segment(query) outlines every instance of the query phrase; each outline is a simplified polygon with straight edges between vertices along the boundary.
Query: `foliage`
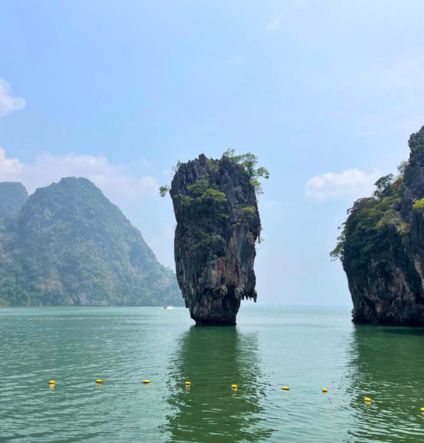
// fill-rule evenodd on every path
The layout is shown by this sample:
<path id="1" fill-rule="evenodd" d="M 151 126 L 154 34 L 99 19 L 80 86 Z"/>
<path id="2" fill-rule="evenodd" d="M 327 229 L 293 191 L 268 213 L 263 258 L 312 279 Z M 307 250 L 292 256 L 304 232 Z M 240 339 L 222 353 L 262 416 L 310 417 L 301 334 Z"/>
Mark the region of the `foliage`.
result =
<path id="1" fill-rule="evenodd" d="M 257 195 L 262 194 L 263 190 L 260 178 L 269 179 L 270 174 L 267 168 L 263 167 L 257 167 L 258 160 L 257 156 L 251 153 L 247 153 L 238 155 L 237 156 L 234 149 L 228 149 L 224 152 L 223 157 L 230 159 L 237 164 L 243 167 L 243 168 L 248 175 L 250 179 L 251 183 L 254 187 Z"/>
<path id="2" fill-rule="evenodd" d="M 424 212 L 424 198 L 417 200 L 413 203 L 413 208 L 422 212 Z"/>
<path id="3" fill-rule="evenodd" d="M 201 177 L 192 184 L 187 186 L 187 195 L 180 196 L 186 213 L 186 216 L 191 219 L 196 219 L 199 224 L 208 224 L 210 220 L 215 220 L 219 222 L 223 222 L 228 219 L 227 200 L 225 193 L 219 190 L 216 185 L 210 183 L 207 177 Z"/>
<path id="4" fill-rule="evenodd" d="M 242 209 L 243 213 L 247 215 L 256 215 L 256 208 L 253 206 L 251 206 L 247 205 L 249 206 L 244 206 Z"/>
<path id="5" fill-rule="evenodd" d="M 161 197 L 165 197 L 169 191 L 169 186 L 165 185 L 164 186 L 160 186 L 159 190 L 160 194 Z"/>
<path id="6" fill-rule="evenodd" d="M 238 155 L 237 156 L 234 149 L 228 149 L 223 153 L 222 157 L 230 160 L 236 164 L 241 166 L 248 176 L 251 183 L 254 187 L 257 195 L 263 194 L 263 188 L 260 179 L 269 179 L 270 175 L 268 169 L 262 166 L 257 167 L 258 160 L 257 156 L 251 153 L 247 153 Z M 216 172 L 219 170 L 219 161 L 212 159 L 206 159 L 208 166 L 211 171 Z M 171 189 L 167 184 L 163 186 L 160 186 L 159 191 L 161 197 L 165 197 Z M 178 161 L 173 168 L 175 174 L 183 163 Z"/>
<path id="7" fill-rule="evenodd" d="M 45 188 L 38 189 L 25 203 L 15 220 L 0 237 L 0 257 L 3 265 L 0 271 L 0 298 L 9 305 L 84 304 L 131 305 L 152 305 L 179 304 L 181 301 L 174 274 L 160 265 L 139 232 L 131 225 L 118 208 L 107 200 L 98 188 L 86 179 L 67 178 Z"/>
<path id="8" fill-rule="evenodd" d="M 391 191 L 391 186 L 394 180 L 394 176 L 393 174 L 389 174 L 387 175 L 382 177 L 377 180 L 374 184 L 376 187 L 375 196 L 378 197 L 382 197 L 389 194 Z"/>
<path id="9" fill-rule="evenodd" d="M 403 221 L 397 209 L 402 194 L 403 186 L 403 177 L 400 176 L 395 179 L 391 174 L 380 179 L 376 182 L 377 189 L 373 197 L 357 199 L 353 206 L 348 212 L 348 218 L 341 228 L 341 233 L 338 238 L 336 246 L 330 254 L 332 258 L 340 258 L 343 262 L 347 256 L 354 266 L 361 266 L 366 264 L 371 251 L 383 250 L 385 246 L 391 227 L 398 235 L 403 235 L 409 232 L 409 225 Z"/>

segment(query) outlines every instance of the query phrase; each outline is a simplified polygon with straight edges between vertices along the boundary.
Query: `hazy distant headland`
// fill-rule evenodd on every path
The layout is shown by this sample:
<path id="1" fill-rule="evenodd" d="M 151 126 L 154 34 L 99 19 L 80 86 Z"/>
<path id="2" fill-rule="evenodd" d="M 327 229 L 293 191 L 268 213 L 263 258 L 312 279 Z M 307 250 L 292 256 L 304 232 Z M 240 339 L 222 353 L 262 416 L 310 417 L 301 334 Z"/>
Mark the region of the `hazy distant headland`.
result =
<path id="1" fill-rule="evenodd" d="M 400 325 L 415 325 L 424 326 L 424 126 L 416 133 L 412 134 L 409 140 L 410 156 L 408 161 L 400 164 L 398 176 L 390 174 L 380 178 L 375 184 L 377 189 L 372 196 L 357 200 L 351 208 L 336 247 L 332 255 L 340 258 L 346 273 L 354 307 L 353 312 L 353 320 L 358 323 L 374 323 Z"/>
<path id="2" fill-rule="evenodd" d="M 22 184 L 6 182 L 0 184 L 0 305 L 182 305 L 182 299 L 174 273 L 160 264 L 138 230 L 132 226 L 119 209 L 109 201 L 93 183 L 83 178 L 63 178 L 60 182 L 36 190 L 30 197 Z"/>

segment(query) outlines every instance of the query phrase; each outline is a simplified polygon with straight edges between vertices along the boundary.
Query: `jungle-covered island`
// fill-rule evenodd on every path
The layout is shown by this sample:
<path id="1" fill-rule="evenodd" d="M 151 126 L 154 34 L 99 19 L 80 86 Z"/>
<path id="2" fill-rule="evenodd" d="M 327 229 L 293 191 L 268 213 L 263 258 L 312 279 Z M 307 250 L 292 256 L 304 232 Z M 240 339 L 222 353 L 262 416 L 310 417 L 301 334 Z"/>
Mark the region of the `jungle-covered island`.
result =
<path id="1" fill-rule="evenodd" d="M 126 218 L 117 206 L 113 205 L 92 182 L 86 179 L 69 177 L 46 187 L 37 189 L 30 197 L 22 183 L 0 182 L 0 305 L 179 305 L 183 303 L 174 273 L 160 264 L 138 230 Z"/>
<path id="2" fill-rule="evenodd" d="M 237 155 L 229 149 L 220 159 L 211 159 L 202 154 L 195 160 L 177 164 L 170 191 L 177 223 L 174 246 L 177 277 L 186 305 L 197 325 L 234 325 L 242 298 L 256 300 L 254 261 L 256 253 L 254 244 L 260 239 L 261 225 L 257 203 L 256 194 L 261 192 L 260 178 L 269 178 L 269 171 L 262 167 L 257 167 L 257 157 L 252 154 Z M 161 190 L 162 196 L 169 190 L 163 186 Z"/>
<path id="3" fill-rule="evenodd" d="M 416 133 L 412 134 L 409 140 L 410 155 L 408 161 L 400 164 L 398 176 L 390 174 L 381 178 L 375 183 L 376 189 L 373 196 L 357 200 L 349 211 L 336 247 L 330 255 L 340 258 L 347 276 L 349 288 L 353 303 L 353 322 L 360 323 L 424 326 L 424 126 Z"/>

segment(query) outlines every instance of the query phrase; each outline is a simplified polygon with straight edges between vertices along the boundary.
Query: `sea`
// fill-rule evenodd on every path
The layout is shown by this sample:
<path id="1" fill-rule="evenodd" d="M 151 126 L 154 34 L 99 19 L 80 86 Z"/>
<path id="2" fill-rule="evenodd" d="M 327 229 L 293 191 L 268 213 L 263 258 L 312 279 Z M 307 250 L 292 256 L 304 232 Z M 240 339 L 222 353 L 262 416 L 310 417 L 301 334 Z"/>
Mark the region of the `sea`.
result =
<path id="1" fill-rule="evenodd" d="M 424 415 L 420 410 L 424 405 L 424 329 L 353 325 L 349 308 L 319 307 L 258 307 L 246 306 L 239 311 L 237 327 L 195 327 L 186 308 L 164 309 L 160 307 L 72 307 L 0 308 L 0 442 L 43 443 L 197 442 L 201 443 L 270 442 L 318 443 L 323 442 L 424 442 Z"/>

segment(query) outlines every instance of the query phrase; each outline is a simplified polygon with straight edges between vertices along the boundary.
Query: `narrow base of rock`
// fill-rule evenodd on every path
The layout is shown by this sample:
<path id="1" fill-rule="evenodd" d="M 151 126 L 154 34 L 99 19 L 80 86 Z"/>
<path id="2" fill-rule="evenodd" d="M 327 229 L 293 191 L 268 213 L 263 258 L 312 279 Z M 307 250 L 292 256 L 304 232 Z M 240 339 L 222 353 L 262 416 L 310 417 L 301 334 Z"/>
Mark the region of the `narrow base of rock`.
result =
<path id="1" fill-rule="evenodd" d="M 189 307 L 191 318 L 195 321 L 197 326 L 217 326 L 224 325 L 234 326 L 236 323 L 236 318 L 240 305 L 240 300 L 234 297 L 227 296 L 215 298 L 210 296 L 203 297 L 195 304 L 190 304 Z"/>

